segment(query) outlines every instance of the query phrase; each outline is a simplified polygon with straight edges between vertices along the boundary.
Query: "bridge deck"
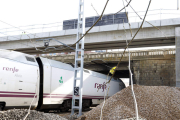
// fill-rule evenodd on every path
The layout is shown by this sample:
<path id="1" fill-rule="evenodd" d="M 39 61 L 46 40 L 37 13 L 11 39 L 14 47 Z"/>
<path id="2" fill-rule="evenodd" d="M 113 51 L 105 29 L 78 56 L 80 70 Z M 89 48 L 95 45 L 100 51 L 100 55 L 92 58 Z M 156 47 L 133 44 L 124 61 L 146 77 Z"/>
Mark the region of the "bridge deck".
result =
<path id="1" fill-rule="evenodd" d="M 72 29 L 70 30 L 65 30 L 49 32 L 32 34 L 27 35 L 9 36 L 4 37 L 0 38 L 0 49 L 15 49 L 18 51 L 30 54 L 39 54 L 43 53 L 40 51 L 36 51 L 34 47 L 35 46 L 39 49 L 43 50 L 45 49 L 43 40 L 39 41 L 39 40 L 43 38 L 53 38 L 68 45 L 70 45 L 74 43 L 76 39 L 76 29 Z M 130 46 L 131 48 L 144 47 L 162 46 L 175 45 L 175 28 L 179 26 L 180 24 L 180 17 L 175 19 L 160 20 L 148 21 L 152 24 L 156 26 L 162 30 L 160 31 L 158 30 L 146 23 L 144 23 L 143 27 L 137 35 L 134 40 Z M 125 41 L 126 38 L 124 33 L 123 24 L 113 24 L 115 25 L 110 25 L 94 27 L 85 38 L 85 51 L 96 50 L 115 49 L 124 48 L 126 44 Z M 131 23 L 132 30 L 133 36 L 135 33 L 138 29 L 140 25 L 140 21 L 136 23 Z M 49 44 L 52 47 L 60 47 L 62 48 L 66 46 L 64 46 L 53 40 L 51 40 Z M 131 41 L 132 37 L 130 33 L 128 24 L 124 24 L 127 32 L 127 39 Z M 60 50 L 48 49 L 50 50 L 44 53 L 62 52 L 62 50 Z M 73 50 L 68 49 L 65 51 L 71 51 Z M 32 41 L 31 43 L 29 38 L 29 36 Z M 34 44 L 32 44 L 33 41 Z"/>

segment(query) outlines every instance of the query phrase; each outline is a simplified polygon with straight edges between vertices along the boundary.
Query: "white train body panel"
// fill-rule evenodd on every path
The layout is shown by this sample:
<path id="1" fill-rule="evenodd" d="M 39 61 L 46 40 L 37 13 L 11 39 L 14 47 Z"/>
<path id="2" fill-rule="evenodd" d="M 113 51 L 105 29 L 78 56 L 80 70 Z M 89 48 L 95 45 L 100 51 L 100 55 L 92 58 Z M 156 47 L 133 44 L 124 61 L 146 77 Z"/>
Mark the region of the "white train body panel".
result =
<path id="1" fill-rule="evenodd" d="M 74 68 L 70 65 L 60 62 L 39 57 L 35 58 L 34 56 L 12 51 L 4 50 L 0 50 L 0 108 L 5 102 L 5 109 L 14 108 L 20 108 L 29 107 L 35 95 L 36 96 L 32 104 L 33 108 L 36 106 L 37 110 L 58 109 L 61 107 L 63 109 L 63 105 L 72 99 L 73 90 Z M 87 99 L 84 101 L 91 101 L 93 98 L 93 104 L 99 104 L 104 97 L 105 91 L 110 87 L 108 94 L 108 96 L 111 96 L 117 92 L 124 88 L 124 87 L 121 81 L 113 79 L 111 81 L 109 84 L 105 85 L 107 76 L 99 73 L 84 69 L 83 80 L 83 99 Z M 79 85 L 79 83 L 76 84 Z M 109 80 L 110 76 L 108 79 Z"/>
<path id="2" fill-rule="evenodd" d="M 46 93 L 44 94 L 49 95 L 51 92 L 51 71 L 52 69 L 50 65 L 47 60 L 44 60 L 43 63 L 43 94 Z M 43 103 L 50 104 L 51 104 L 51 99 L 49 97 L 48 95 L 48 97 L 43 99 Z"/>
<path id="3" fill-rule="evenodd" d="M 26 57 L 30 58 L 35 60 L 36 59 L 32 56 L 16 52 L 9 51 L 5 50 L 1 50 L 0 53 L 0 62 L 1 60 L 0 67 L 0 102 L 3 101 L 7 102 L 6 103 L 6 107 L 13 106 L 29 106 L 31 102 L 33 99 L 35 93 L 36 87 L 40 86 L 39 85 L 39 71 L 38 64 L 35 62 L 27 61 Z M 32 104 L 32 106 L 36 106 L 38 102 L 38 98 L 39 92 L 38 87 L 37 90 L 37 96 Z"/>
<path id="4" fill-rule="evenodd" d="M 44 70 L 44 79 L 45 78 L 44 82 L 44 86 L 50 86 L 50 92 L 45 92 L 44 90 L 43 103 L 44 105 L 49 103 L 49 99 L 51 101 L 50 103 L 53 104 L 62 104 L 62 102 L 66 99 L 70 99 L 72 98 L 73 90 L 73 83 L 74 71 L 72 66 L 67 64 L 44 58 L 41 58 L 42 62 L 43 62 L 44 66 L 44 69 L 48 69 L 45 66 L 47 66 L 47 64 L 49 64 L 51 71 L 51 79 L 47 80 L 45 76 L 47 75 L 46 70 Z M 106 75 L 105 75 L 95 72 L 88 70 L 84 70 L 83 79 L 83 99 L 102 99 L 104 98 L 105 90 L 105 84 L 104 87 L 99 87 L 106 83 Z M 111 96 L 122 89 L 122 87 L 119 82 L 118 80 L 112 79 L 112 80 L 109 85 L 108 83 L 106 86 L 107 89 L 110 85 L 108 96 Z M 109 76 L 108 80 L 110 78 Z M 77 85 L 79 85 L 78 82 Z M 48 82 L 51 81 L 50 83 Z M 99 90 L 97 89 L 100 88 Z M 93 103 L 96 104 L 98 103 Z"/>

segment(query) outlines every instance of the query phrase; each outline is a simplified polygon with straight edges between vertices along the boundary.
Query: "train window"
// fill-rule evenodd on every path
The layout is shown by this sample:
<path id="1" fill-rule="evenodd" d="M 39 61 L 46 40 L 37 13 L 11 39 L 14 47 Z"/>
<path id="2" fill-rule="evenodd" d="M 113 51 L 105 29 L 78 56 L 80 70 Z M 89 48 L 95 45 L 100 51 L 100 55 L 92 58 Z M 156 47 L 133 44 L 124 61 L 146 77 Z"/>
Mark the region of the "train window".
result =
<path id="1" fill-rule="evenodd" d="M 31 57 L 25 56 L 27 61 L 35 62 L 35 59 Z"/>
<path id="2" fill-rule="evenodd" d="M 84 72 L 89 73 L 89 71 L 88 70 L 84 70 Z"/>

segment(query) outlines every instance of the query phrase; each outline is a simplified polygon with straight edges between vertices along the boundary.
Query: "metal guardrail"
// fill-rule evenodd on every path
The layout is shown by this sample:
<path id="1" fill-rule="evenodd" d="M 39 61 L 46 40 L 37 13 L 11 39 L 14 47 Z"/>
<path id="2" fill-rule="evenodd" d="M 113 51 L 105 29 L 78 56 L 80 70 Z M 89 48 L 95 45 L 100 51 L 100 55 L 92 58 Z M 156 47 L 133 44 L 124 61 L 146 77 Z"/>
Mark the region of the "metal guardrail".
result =
<path id="1" fill-rule="evenodd" d="M 43 32 L 59 31 L 62 30 L 63 26 L 63 22 L 55 22 L 57 23 L 42 24 L 37 24 L 25 26 L 20 26 L 16 28 L 10 27 L 12 28 L 6 28 L 0 29 L 0 34 L 1 32 L 0 36 L 9 36 L 16 35 L 20 35 L 25 34 L 22 32 L 26 32 L 26 34 L 31 34 Z"/>
<path id="2" fill-rule="evenodd" d="M 121 13 L 113 14 L 107 14 L 103 15 L 101 19 L 99 20 L 95 26 L 113 25 L 114 24 L 122 24 L 124 21 L 124 23 L 128 23 L 128 20 L 125 12 L 119 12 Z M 67 20 L 63 21 L 63 30 L 73 29 L 77 29 L 77 19 L 73 19 L 71 20 Z M 91 17 L 86 17 L 85 20 L 85 28 L 88 27 L 89 27 L 93 26 L 95 22 L 99 19 L 100 16 L 95 16 Z"/>
<path id="3" fill-rule="evenodd" d="M 54 22 L 56 23 L 42 24 L 37 24 L 25 26 L 17 26 L 17 28 L 13 27 L 4 28 L 0 29 L 0 37 L 7 36 L 18 35 L 22 35 L 22 34 L 25 30 L 27 34 L 30 33 L 34 34 L 35 33 L 45 32 L 58 31 L 63 30 L 63 22 Z M 166 15 L 175 15 L 179 16 L 179 11 L 177 14 L 176 11 L 178 10 L 172 9 L 156 9 L 154 10 L 149 10 L 149 12 L 152 12 L 151 14 L 148 14 L 148 16 L 158 16 L 155 18 L 161 19 L 163 14 Z M 133 12 L 129 12 L 129 13 L 134 15 L 130 16 L 127 17 L 131 18 L 136 18 L 134 19 L 139 18 L 133 14 L 136 14 Z M 164 10 L 165 11 L 170 11 L 170 10 L 174 12 L 172 13 L 173 12 L 169 13 L 165 13 L 161 12 Z M 138 13 L 142 13 L 146 11 L 138 11 Z M 140 14 L 140 16 L 144 16 L 144 14 Z M 157 12 L 158 10 L 159 12 L 158 14 Z M 153 12 L 155 12 L 154 14 Z M 124 18 L 123 16 L 122 18 Z M 74 24 L 76 24 L 75 22 Z M 19 28 L 21 29 L 18 29 Z"/>

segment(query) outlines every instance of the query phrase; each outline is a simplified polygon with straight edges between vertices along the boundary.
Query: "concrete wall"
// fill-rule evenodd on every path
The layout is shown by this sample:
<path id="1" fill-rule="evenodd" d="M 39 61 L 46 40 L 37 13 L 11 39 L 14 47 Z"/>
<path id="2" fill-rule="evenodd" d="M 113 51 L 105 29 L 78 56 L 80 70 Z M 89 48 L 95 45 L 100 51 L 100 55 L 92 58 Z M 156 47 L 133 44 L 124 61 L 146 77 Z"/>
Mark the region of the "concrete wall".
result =
<path id="1" fill-rule="evenodd" d="M 175 34 L 176 48 L 176 87 L 180 87 L 180 27 L 176 27 L 175 30 Z"/>
<path id="2" fill-rule="evenodd" d="M 175 67 L 175 60 L 173 57 L 172 59 L 156 60 L 143 60 L 133 61 L 133 65 L 134 79 L 135 80 L 137 84 L 141 85 L 156 86 L 176 86 L 176 82 Z"/>

